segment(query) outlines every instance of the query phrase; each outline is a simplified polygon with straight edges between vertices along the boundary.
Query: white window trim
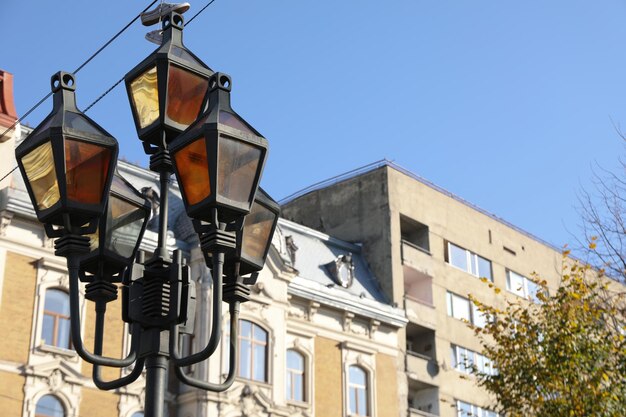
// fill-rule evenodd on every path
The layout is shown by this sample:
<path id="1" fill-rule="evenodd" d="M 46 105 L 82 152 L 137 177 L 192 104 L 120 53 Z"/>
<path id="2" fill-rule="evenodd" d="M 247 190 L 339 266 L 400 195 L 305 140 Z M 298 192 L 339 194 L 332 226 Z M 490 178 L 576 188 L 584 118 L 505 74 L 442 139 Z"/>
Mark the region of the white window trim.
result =
<path id="1" fill-rule="evenodd" d="M 529 288 L 529 284 L 537 285 L 525 276 L 507 268 L 506 271 L 506 288 L 508 292 L 522 298 L 526 299 L 530 301 L 536 301 L 536 294 L 531 294 L 531 289 Z M 522 290 L 523 294 L 519 294 L 516 289 L 512 288 L 510 280 L 510 274 L 516 275 L 522 279 Z"/>
<path id="2" fill-rule="evenodd" d="M 348 403 L 349 399 L 349 368 L 354 365 L 359 366 L 365 370 L 368 384 L 367 396 L 369 415 L 368 417 L 376 417 L 376 377 L 376 367 L 375 352 L 366 348 L 361 347 L 345 341 L 342 345 L 342 353 L 343 373 L 342 377 L 343 381 L 343 391 L 344 395 L 343 414 L 344 417 L 351 417 L 356 415 L 349 413 Z"/>
<path id="3" fill-rule="evenodd" d="M 267 332 L 266 357 L 266 381 L 260 381 L 239 376 L 239 367 L 237 363 L 237 369 L 236 380 L 240 381 L 247 384 L 254 384 L 262 386 L 269 387 L 273 384 L 274 373 L 272 371 L 274 368 L 274 363 L 273 347 L 275 343 L 274 336 L 272 329 L 266 322 L 258 317 L 252 317 L 246 314 L 239 317 L 239 324 L 242 319 L 258 326 L 262 329 Z M 222 343 L 221 363 L 222 375 L 227 376 L 229 365 L 229 343 Z M 223 340 L 229 340 L 230 334 L 229 322 L 230 318 L 228 314 L 224 314 L 222 321 L 223 325 L 222 336 Z"/>
<path id="4" fill-rule="evenodd" d="M 485 356 L 480 353 L 456 344 L 451 344 L 451 349 L 454 353 L 455 364 L 454 364 L 453 368 L 458 372 L 469 375 L 472 375 L 471 367 L 472 364 L 476 365 L 479 371 L 484 373 L 488 373 L 492 375 L 496 373 L 495 369 L 491 360 Z M 472 360 L 467 360 L 468 365 L 470 365 L 470 368 L 465 368 L 464 363 L 463 365 L 464 360 L 461 356 L 461 350 L 466 352 L 472 356 Z M 483 370 L 478 367 L 478 363 L 481 358 L 483 363 L 489 363 L 490 365 L 488 368 L 483 366 Z M 491 372 L 485 372 L 489 370 Z"/>
<path id="5" fill-rule="evenodd" d="M 459 318 L 454 316 L 454 312 L 452 300 L 452 297 L 456 297 L 462 299 L 468 303 L 469 313 L 469 318 L 468 322 L 477 327 L 483 327 L 477 323 L 477 318 L 481 314 L 477 307 L 466 297 L 457 294 L 450 291 L 446 291 L 446 296 L 447 312 L 448 316 L 457 320 L 465 321 L 465 319 Z"/>
<path id="6" fill-rule="evenodd" d="M 489 262 L 490 266 L 490 277 L 484 277 L 493 282 L 494 279 L 493 274 L 493 268 L 492 261 L 465 248 L 451 242 L 447 241 L 447 252 L 448 256 L 447 263 L 451 266 L 459 270 L 470 274 L 476 277 L 481 278 L 481 277 L 478 273 L 478 258 L 481 258 Z M 450 262 L 451 256 L 451 245 L 466 252 L 466 260 L 469 270 L 464 269 Z M 471 270 L 473 269 L 477 272 L 475 273 Z"/>
<path id="7" fill-rule="evenodd" d="M 297 345 L 298 346 L 288 346 L 285 352 L 285 400 L 289 405 L 303 406 L 308 407 L 312 402 L 312 392 L 313 394 L 312 385 L 313 381 L 312 374 L 312 363 L 313 365 L 312 355 L 304 350 L 301 346 Z M 303 368 L 303 381 L 304 385 L 303 390 L 304 400 L 300 401 L 287 398 L 286 388 L 287 384 L 288 372 L 287 359 L 286 355 L 289 350 L 292 350 L 302 355 L 304 363 Z"/>
<path id="8" fill-rule="evenodd" d="M 47 395 L 54 396 L 62 405 L 65 412 L 63 417 L 79 417 L 78 409 L 78 405 L 80 401 L 80 397 L 72 396 L 73 398 L 68 397 L 66 393 L 62 391 L 51 391 L 48 389 L 39 390 L 36 394 L 30 396 L 25 394 L 25 399 L 23 413 L 23 417 L 35 417 L 37 404 L 41 398 Z"/>
<path id="9" fill-rule="evenodd" d="M 44 309 L 46 292 L 51 289 L 58 289 L 67 293 L 69 298 L 69 278 L 66 265 L 58 262 L 57 260 L 50 260 L 42 257 L 37 264 L 37 278 L 36 291 L 33 316 L 33 325 L 31 331 L 31 338 L 29 363 L 33 363 L 37 356 L 46 356 L 53 354 L 63 357 L 68 361 L 76 365 L 80 364 L 80 359 L 75 351 L 56 347 L 44 343 L 41 336 L 44 318 Z M 84 318 L 86 311 L 86 301 L 84 297 L 84 292 L 81 288 L 80 293 L 80 303 L 81 317 Z M 84 332 L 85 320 L 81 320 L 81 332 Z"/>
<path id="10" fill-rule="evenodd" d="M 471 412 L 473 417 L 485 417 L 487 412 L 495 413 L 496 416 L 499 417 L 499 414 L 492 411 L 476 405 L 474 404 L 459 400 L 456 400 L 457 416 L 458 417 L 466 417 L 461 415 L 462 410 L 461 409 L 460 404 L 462 403 L 471 407 Z"/>

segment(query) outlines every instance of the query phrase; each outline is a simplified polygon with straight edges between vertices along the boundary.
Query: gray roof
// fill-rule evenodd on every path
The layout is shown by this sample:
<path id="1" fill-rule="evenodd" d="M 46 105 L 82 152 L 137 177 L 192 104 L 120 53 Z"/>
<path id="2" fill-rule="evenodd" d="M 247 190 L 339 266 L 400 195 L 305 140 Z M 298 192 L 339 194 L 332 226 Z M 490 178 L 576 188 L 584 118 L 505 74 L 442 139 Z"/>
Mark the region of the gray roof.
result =
<path id="1" fill-rule="evenodd" d="M 344 310 L 350 311 L 393 324 L 399 327 L 405 324 L 406 320 L 402 311 L 392 306 L 383 293 L 376 278 L 370 270 L 362 253 L 360 245 L 343 241 L 301 225 L 281 218 L 272 243 L 282 256 L 285 262 L 297 270 L 296 277 L 291 281 L 289 291 L 293 294 Z M 341 287 L 333 278 L 327 265 L 336 260 L 339 256 L 351 254 L 354 265 L 354 280 L 348 288 Z M 295 262 L 292 263 L 285 245 L 285 238 L 291 236 L 297 248 L 295 256 Z"/>

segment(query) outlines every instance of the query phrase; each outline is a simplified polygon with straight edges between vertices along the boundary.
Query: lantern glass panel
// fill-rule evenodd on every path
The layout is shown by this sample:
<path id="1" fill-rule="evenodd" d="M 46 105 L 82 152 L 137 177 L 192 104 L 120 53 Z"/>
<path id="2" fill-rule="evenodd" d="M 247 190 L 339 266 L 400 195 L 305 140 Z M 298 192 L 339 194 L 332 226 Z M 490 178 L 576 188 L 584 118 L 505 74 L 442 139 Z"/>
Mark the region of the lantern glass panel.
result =
<path id="1" fill-rule="evenodd" d="M 157 76 L 156 66 L 153 66 L 131 82 L 131 94 L 140 127 L 142 129 L 150 125 L 158 119 L 159 115 L 159 102 Z"/>
<path id="2" fill-rule="evenodd" d="M 200 138 L 190 143 L 176 152 L 174 156 L 177 170 L 179 175 L 180 182 L 182 186 L 182 190 L 189 205 L 197 204 L 212 194 L 209 179 L 208 162 L 207 157 L 206 142 L 204 138 Z"/>
<path id="3" fill-rule="evenodd" d="M 248 133 L 255 135 L 257 135 L 251 131 L 247 125 L 236 116 L 231 113 L 222 110 L 219 114 L 219 122 L 235 129 Z"/>
<path id="4" fill-rule="evenodd" d="M 175 45 L 172 45 L 170 51 L 173 55 L 178 57 L 185 61 L 187 61 L 190 65 L 203 66 L 203 65 L 187 51 L 185 49 Z"/>
<path id="5" fill-rule="evenodd" d="M 189 71 L 170 64 L 169 67 L 169 73 L 166 110 L 167 117 L 173 121 L 187 127 L 196 120 L 200 112 L 204 97 L 208 87 L 208 80 L 197 75 Z"/>
<path id="6" fill-rule="evenodd" d="M 242 255 L 247 258 L 262 260 L 270 238 L 270 234 L 276 215 L 266 207 L 255 202 L 252 207 L 250 212 L 245 218 L 243 229 L 242 244 Z"/>
<path id="7" fill-rule="evenodd" d="M 35 198 L 37 206 L 39 210 L 44 210 L 51 207 L 59 201 L 60 197 L 59 189 L 56 174 L 51 142 L 47 141 L 22 157 L 22 161 L 26 174 L 29 183 Z"/>
<path id="8" fill-rule="evenodd" d="M 112 153 L 111 149 L 98 145 L 70 139 L 65 139 L 65 152 L 66 174 L 67 198 L 73 201 L 85 204 L 100 204 L 103 196 L 105 185 L 108 175 Z"/>
<path id="9" fill-rule="evenodd" d="M 101 137 L 102 132 L 97 129 L 83 116 L 79 114 L 67 111 L 65 114 L 65 121 L 68 127 L 79 131 L 96 135 Z"/>
<path id="10" fill-rule="evenodd" d="M 232 201 L 240 203 L 245 203 L 249 201 L 255 190 L 253 190 L 254 183 L 261 156 L 261 149 L 241 141 L 222 136 L 219 142 L 218 194 Z"/>
<path id="11" fill-rule="evenodd" d="M 132 257 L 146 216 L 146 212 L 136 205 L 112 195 L 109 198 L 107 218 L 106 237 L 106 248 L 125 258 Z"/>

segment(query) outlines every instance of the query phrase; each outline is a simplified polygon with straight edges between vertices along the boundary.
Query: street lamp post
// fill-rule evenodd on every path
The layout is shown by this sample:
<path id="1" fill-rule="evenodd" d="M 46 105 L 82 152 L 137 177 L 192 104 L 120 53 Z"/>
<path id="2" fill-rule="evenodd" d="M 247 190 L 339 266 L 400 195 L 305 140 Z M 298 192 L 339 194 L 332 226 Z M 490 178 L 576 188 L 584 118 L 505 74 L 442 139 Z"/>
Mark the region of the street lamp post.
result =
<path id="1" fill-rule="evenodd" d="M 75 107 L 75 77 L 68 73 L 58 73 L 51 78 L 54 97 L 53 111 L 16 150 L 16 157 L 39 221 L 44 223 L 47 235 L 55 239 L 55 255 L 67 257 L 70 285 L 70 315 L 72 343 L 79 356 L 93 365 L 93 381 L 99 389 L 110 390 L 132 383 L 146 370 L 145 417 L 163 417 L 168 364 L 173 364 L 177 377 L 184 383 L 204 390 L 223 391 L 231 386 L 236 376 L 239 308 L 249 298 L 250 288 L 264 263 L 279 214 L 279 205 L 258 187 L 267 154 L 267 141 L 230 106 L 232 80 L 228 75 L 214 72 L 182 44 L 183 20 L 181 14 L 173 13 L 163 20 L 163 44 L 124 78 L 138 135 L 150 157 L 150 169 L 160 174 L 158 245 L 151 257 L 138 250 L 150 213 L 149 202 L 115 171 L 118 147 L 115 139 Z M 195 317 L 195 285 L 180 249 L 170 253 L 166 246 L 169 187 L 173 172 L 178 179 L 187 214 L 192 220 L 213 280 L 211 329 L 208 344 L 197 352 L 183 357 L 179 351 L 179 334 L 192 334 Z M 186 374 L 183 368 L 206 360 L 216 351 L 221 339 L 222 301 L 229 305 L 230 328 L 228 376 L 221 382 L 204 381 Z M 131 334 L 130 353 L 124 358 L 103 357 L 104 322 L 107 304 L 117 299 L 121 288 L 122 320 L 129 324 Z M 79 311 L 79 282 L 85 283 L 85 297 L 95 303 L 95 328 L 93 352 L 83 344 Z M 106 382 L 101 375 L 102 366 L 119 368 L 134 366 L 128 375 Z"/>

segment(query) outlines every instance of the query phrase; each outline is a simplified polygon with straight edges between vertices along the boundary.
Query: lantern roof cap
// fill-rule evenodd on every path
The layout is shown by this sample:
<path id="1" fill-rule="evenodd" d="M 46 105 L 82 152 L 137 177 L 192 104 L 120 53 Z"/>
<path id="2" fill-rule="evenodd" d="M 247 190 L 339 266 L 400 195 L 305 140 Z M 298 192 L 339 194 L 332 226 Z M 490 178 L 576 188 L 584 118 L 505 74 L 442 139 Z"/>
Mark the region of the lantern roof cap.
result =
<path id="1" fill-rule="evenodd" d="M 52 135 L 56 134 L 67 135 L 79 139 L 85 139 L 92 140 L 109 145 L 115 145 L 116 139 L 103 128 L 79 110 L 76 105 L 76 100 L 75 96 L 76 84 L 74 75 L 67 72 L 59 71 L 51 77 L 51 89 L 53 93 L 53 108 L 51 112 L 28 136 L 34 140 L 41 139 L 48 139 Z"/>

